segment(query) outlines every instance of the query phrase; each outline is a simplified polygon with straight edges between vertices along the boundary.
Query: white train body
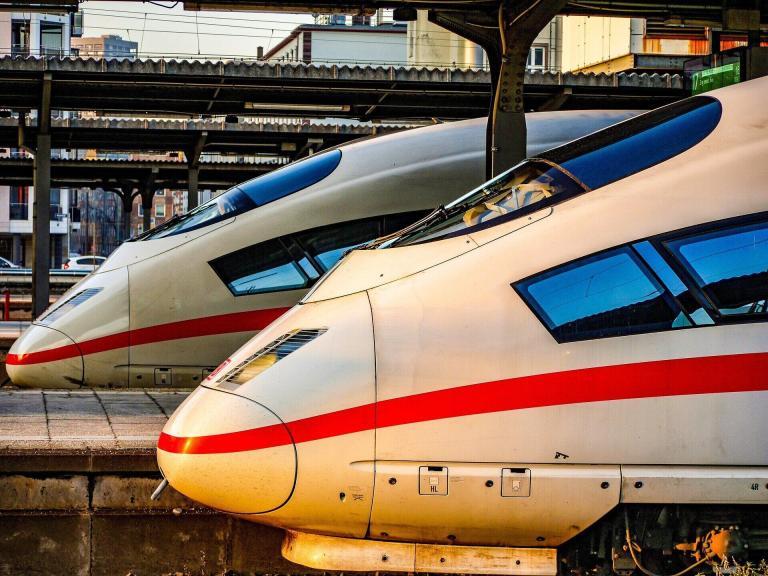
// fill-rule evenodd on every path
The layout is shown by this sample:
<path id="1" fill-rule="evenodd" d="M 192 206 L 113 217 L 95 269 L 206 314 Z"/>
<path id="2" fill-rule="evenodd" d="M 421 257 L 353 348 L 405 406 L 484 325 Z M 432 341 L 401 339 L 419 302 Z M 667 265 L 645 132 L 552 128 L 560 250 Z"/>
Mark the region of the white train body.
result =
<path id="1" fill-rule="evenodd" d="M 168 423 L 157 447 L 160 467 L 172 486 L 206 505 L 291 531 L 283 551 L 290 559 L 323 569 L 554 574 L 554 549 L 569 568 L 602 566 L 627 574 L 636 568 L 624 539 L 625 522 L 645 552 L 637 560 L 667 572 L 684 566 L 683 550 L 701 560 L 768 548 L 768 267 L 768 110 L 764 105 L 766 78 L 684 101 L 632 119 L 532 159 L 455 202 L 420 227 L 346 256 L 297 306 L 238 350 L 188 398 Z"/>
<path id="2" fill-rule="evenodd" d="M 407 131 L 345 145 L 245 183 L 191 214 L 120 246 L 101 267 L 65 295 L 15 342 L 6 362 L 11 381 L 20 386 L 51 387 L 102 386 L 195 386 L 231 352 L 293 305 L 306 293 L 308 287 L 346 248 L 406 225 L 433 207 L 482 182 L 485 163 L 485 119 L 478 119 Z M 536 153 L 632 116 L 630 112 L 542 112 L 529 116 L 531 153 Z M 266 270 L 265 258 L 281 259 L 291 250 L 313 250 L 312 262 Z M 296 234 L 336 224 L 340 226 L 308 236 L 314 247 L 298 247 Z M 257 199 L 255 203 L 237 191 L 242 188 Z"/>

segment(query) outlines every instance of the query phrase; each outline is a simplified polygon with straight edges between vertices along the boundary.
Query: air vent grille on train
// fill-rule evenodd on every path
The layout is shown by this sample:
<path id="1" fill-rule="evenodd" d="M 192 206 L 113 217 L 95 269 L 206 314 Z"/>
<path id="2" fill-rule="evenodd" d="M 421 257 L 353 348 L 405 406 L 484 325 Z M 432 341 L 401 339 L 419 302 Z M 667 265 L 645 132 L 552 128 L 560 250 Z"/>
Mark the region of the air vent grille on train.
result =
<path id="1" fill-rule="evenodd" d="M 60 303 L 57 302 L 54 306 L 40 316 L 35 322 L 46 325 L 52 323 L 71 310 L 75 308 L 103 290 L 103 288 L 99 287 L 97 288 L 89 288 L 78 292 L 69 298 Z"/>
<path id="2" fill-rule="evenodd" d="M 240 362 L 226 374 L 219 383 L 219 387 L 231 390 L 250 380 L 284 358 L 315 339 L 327 331 L 326 327 L 325 328 L 311 329 L 296 330 L 283 335 Z"/>

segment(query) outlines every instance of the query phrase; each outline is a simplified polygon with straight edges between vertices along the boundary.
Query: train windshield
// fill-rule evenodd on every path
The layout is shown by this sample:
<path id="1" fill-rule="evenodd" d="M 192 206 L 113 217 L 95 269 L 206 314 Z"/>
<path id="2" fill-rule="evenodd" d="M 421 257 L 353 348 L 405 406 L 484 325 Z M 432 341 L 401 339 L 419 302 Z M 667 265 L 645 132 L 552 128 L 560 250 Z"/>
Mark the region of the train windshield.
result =
<path id="1" fill-rule="evenodd" d="M 191 231 L 234 216 L 287 196 L 320 182 L 334 171 L 341 161 L 341 151 L 336 149 L 295 162 L 234 187 L 217 197 L 183 215 L 176 217 L 134 239 L 140 241 L 157 239 Z"/>
<path id="2" fill-rule="evenodd" d="M 446 206 L 439 208 L 422 220 L 390 237 L 382 238 L 368 246 L 386 248 L 435 240 L 469 233 L 510 220 L 622 179 L 676 156 L 700 142 L 712 132 L 719 122 L 722 111 L 719 101 L 708 96 L 699 96 L 675 103 L 633 118 L 546 152 L 539 157 L 527 160 Z"/>

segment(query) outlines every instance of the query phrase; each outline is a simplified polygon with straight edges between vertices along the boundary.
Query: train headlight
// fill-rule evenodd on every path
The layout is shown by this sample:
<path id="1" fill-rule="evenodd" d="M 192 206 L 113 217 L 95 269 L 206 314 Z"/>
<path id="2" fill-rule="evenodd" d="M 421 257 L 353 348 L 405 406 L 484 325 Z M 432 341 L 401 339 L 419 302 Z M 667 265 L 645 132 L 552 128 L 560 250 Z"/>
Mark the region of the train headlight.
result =
<path id="1" fill-rule="evenodd" d="M 296 329 L 282 335 L 257 351 L 238 362 L 219 377 L 217 385 L 220 389 L 233 390 L 254 378 L 287 356 L 314 340 L 326 332 L 328 328 L 317 328 L 313 329 Z"/>

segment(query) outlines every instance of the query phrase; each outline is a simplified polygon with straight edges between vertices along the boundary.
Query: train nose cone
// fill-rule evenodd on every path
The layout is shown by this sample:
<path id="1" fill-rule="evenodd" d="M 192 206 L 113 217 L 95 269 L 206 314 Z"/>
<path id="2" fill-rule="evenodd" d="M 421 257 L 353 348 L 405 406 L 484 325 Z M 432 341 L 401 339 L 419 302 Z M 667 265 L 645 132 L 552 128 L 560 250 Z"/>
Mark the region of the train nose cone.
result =
<path id="1" fill-rule="evenodd" d="M 81 386 L 83 379 L 83 359 L 78 347 L 72 339 L 61 331 L 39 325 L 33 324 L 15 341 L 8 354 L 6 361 L 6 369 L 11 380 L 16 386 L 52 388 L 73 387 Z"/>
<path id="2" fill-rule="evenodd" d="M 179 408 L 168 422 L 158 441 L 158 463 L 165 477 L 174 488 L 191 499 L 222 511 L 247 514 L 268 512 L 278 508 L 288 501 L 293 491 L 297 467 L 295 447 L 288 429 L 276 415 L 263 405 L 239 396 L 199 386 Z"/>

